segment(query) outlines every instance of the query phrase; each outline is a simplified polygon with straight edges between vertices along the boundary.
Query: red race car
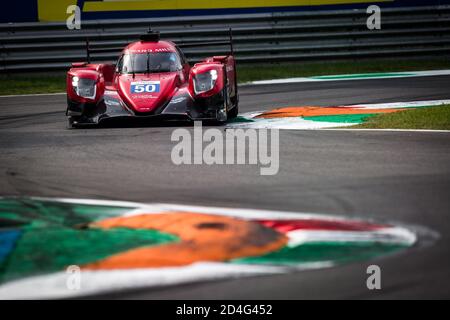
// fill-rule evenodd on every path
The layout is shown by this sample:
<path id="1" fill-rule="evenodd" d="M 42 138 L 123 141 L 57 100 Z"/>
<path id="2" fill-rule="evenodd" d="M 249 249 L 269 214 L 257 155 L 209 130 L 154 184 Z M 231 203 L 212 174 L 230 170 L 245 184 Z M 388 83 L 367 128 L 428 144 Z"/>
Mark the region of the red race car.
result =
<path id="1" fill-rule="evenodd" d="M 160 40 L 159 33 L 150 31 L 140 37 L 140 41 L 132 43 L 124 48 L 116 64 L 91 64 L 89 59 L 91 51 L 87 42 L 88 62 L 74 63 L 67 74 L 67 97 L 68 105 L 66 113 L 70 127 L 97 124 L 107 119 L 119 117 L 183 119 L 198 120 L 212 120 L 222 123 L 238 115 L 238 92 L 236 74 L 236 63 L 234 58 L 231 34 L 230 29 L 230 41 L 231 51 L 229 55 L 209 57 L 191 67 L 179 47 L 172 42 Z M 199 43 L 190 43 L 191 46 L 211 45 L 212 43 Z M 223 41 L 215 43 L 223 45 Z"/>

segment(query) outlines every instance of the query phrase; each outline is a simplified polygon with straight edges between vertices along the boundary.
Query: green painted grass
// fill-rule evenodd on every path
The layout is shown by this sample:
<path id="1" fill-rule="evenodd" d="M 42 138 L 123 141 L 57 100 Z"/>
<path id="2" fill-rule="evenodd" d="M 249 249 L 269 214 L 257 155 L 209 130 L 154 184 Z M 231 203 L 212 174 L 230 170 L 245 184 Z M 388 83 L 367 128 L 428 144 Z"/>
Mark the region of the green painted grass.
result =
<path id="1" fill-rule="evenodd" d="M 133 208 L 78 204 L 21 198 L 6 198 L 0 200 L 0 229 L 20 232 L 18 239 L 13 241 L 14 249 L 9 251 L 9 242 L 3 233 L 3 244 L 0 236 L 0 247 L 4 252 L 0 264 L 0 283 L 22 277 L 64 270 L 69 265 L 81 265 L 97 261 L 114 254 L 138 247 L 156 245 L 179 240 L 176 236 L 154 230 L 139 230 L 124 228 L 115 228 L 106 230 L 88 227 L 88 223 L 123 214 Z"/>
<path id="2" fill-rule="evenodd" d="M 341 114 L 339 115 L 333 115 L 317 116 L 313 116 L 303 117 L 303 119 L 321 122 L 326 122 L 347 123 L 352 123 L 359 124 L 367 120 L 372 117 L 378 115 L 376 114 Z"/>
<path id="3" fill-rule="evenodd" d="M 395 77 L 399 75 L 396 73 L 364 73 L 362 74 L 341 75 L 320 76 L 315 76 L 311 78 L 318 79 L 334 80 L 345 79 L 363 79 L 377 77 Z M 402 75 L 405 76 L 412 76 L 415 74 L 413 73 L 406 73 Z"/>
<path id="4" fill-rule="evenodd" d="M 4 219 L 15 221 L 19 224 L 28 224 L 33 227 L 39 227 L 53 225 L 70 226 L 86 224 L 92 222 L 119 215 L 131 210 L 133 208 L 104 206 L 96 205 L 88 205 L 49 201 L 33 199 L 19 198 L 6 198 L 0 200 L 0 219 Z M 1 220 L 0 221 L 0 228 L 2 225 Z"/>
<path id="5" fill-rule="evenodd" d="M 117 228 L 105 230 L 99 229 L 92 229 L 80 230 L 68 228 L 33 228 L 25 231 L 17 242 L 14 249 L 0 265 L 0 283 L 27 276 L 50 273 L 51 272 L 62 271 L 70 265 L 76 265 L 80 266 L 100 260 L 114 254 L 138 247 L 157 245 L 178 240 L 176 236 L 153 230 L 137 230 L 122 228 Z"/>
<path id="6" fill-rule="evenodd" d="M 229 120 L 229 123 L 243 123 L 254 122 L 254 120 L 248 119 L 241 116 L 239 116 L 233 119 Z"/>
<path id="7" fill-rule="evenodd" d="M 354 126 L 351 128 L 374 129 L 419 129 L 442 130 L 450 130 L 450 105 L 443 105 L 445 106 L 440 106 L 414 109 L 385 114 L 380 114 L 370 118 L 365 123 Z"/>
<path id="8" fill-rule="evenodd" d="M 432 59 L 430 60 L 371 60 L 349 61 L 323 62 L 286 63 L 258 64 L 238 64 L 238 79 L 240 83 L 252 81 L 296 77 L 305 77 L 350 74 L 385 73 L 394 72 L 445 69 L 450 69 L 450 60 L 440 59 Z M 65 72 L 60 73 L 46 74 L 37 73 L 23 74 L 0 75 L 0 95 L 51 93 L 65 92 Z"/>
<path id="9" fill-rule="evenodd" d="M 346 242 L 341 243 L 337 242 L 321 242 L 317 243 L 307 243 L 294 247 L 285 247 L 278 251 L 267 254 L 262 256 L 237 259 L 233 261 L 234 263 L 251 264 L 265 264 L 298 265 L 308 263 L 326 262 L 341 263 L 370 259 L 397 251 L 405 248 L 405 246 L 396 244 L 387 244 L 372 242 L 362 242 L 358 243 Z"/>

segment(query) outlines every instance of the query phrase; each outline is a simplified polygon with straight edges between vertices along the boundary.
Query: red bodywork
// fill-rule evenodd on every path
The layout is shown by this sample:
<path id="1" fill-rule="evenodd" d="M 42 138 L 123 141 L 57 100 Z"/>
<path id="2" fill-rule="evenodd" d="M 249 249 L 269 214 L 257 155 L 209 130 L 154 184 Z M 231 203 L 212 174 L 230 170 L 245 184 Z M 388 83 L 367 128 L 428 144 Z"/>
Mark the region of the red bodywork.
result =
<path id="1" fill-rule="evenodd" d="M 132 116 L 136 117 L 166 115 L 186 116 L 192 120 L 201 119 L 212 119 L 222 117 L 224 112 L 229 116 L 236 116 L 238 99 L 237 91 L 235 59 L 232 55 L 224 56 L 210 57 L 191 67 L 182 54 L 180 49 L 171 41 L 140 41 L 132 43 L 123 49 L 121 57 L 127 55 L 150 55 L 154 53 L 172 53 L 176 54 L 180 62 L 176 71 L 168 72 L 150 72 L 122 73 L 114 64 L 98 64 L 74 63 L 67 75 L 67 89 L 68 105 L 67 114 L 72 122 L 95 124 L 106 118 L 121 116 Z M 213 86 L 202 92 L 195 92 L 195 82 L 204 74 L 216 78 Z M 78 81 L 90 81 L 96 88 L 88 88 L 89 97 L 77 91 Z M 150 88 L 149 92 L 139 92 L 144 88 Z"/>

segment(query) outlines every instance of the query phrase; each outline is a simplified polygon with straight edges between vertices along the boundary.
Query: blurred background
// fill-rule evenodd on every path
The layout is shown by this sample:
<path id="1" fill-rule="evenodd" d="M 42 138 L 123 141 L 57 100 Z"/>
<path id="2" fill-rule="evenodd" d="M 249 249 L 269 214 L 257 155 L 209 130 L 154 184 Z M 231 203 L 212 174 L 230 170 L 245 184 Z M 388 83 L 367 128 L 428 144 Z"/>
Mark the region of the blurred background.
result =
<path id="1" fill-rule="evenodd" d="M 228 37 L 227 28 L 232 27 L 238 61 L 247 63 L 315 60 L 350 59 L 373 57 L 415 56 L 448 54 L 450 46 L 450 0 L 396 0 L 380 1 L 350 0 L 286 0 L 246 1 L 228 0 L 224 1 L 132 0 L 77 1 L 73 0 L 26 0 L 22 1 L 3 1 L 0 15 L 1 23 L 2 71 L 65 69 L 70 62 L 83 60 L 85 56 L 85 38 L 89 38 L 94 47 L 109 48 L 117 47 L 118 52 L 129 42 L 133 41 L 150 26 L 160 31 L 163 37 L 178 42 L 219 39 Z M 377 4 L 381 9 L 381 30 L 369 30 L 366 24 L 368 16 L 365 9 L 372 4 Z M 195 61 L 207 56 L 224 53 L 225 47 L 185 49 L 188 58 Z M 67 30 L 66 21 L 70 15 L 66 12 L 69 5 L 78 5 L 81 10 L 81 30 Z M 116 60 L 117 52 L 96 53 L 92 59 L 99 61 Z"/>

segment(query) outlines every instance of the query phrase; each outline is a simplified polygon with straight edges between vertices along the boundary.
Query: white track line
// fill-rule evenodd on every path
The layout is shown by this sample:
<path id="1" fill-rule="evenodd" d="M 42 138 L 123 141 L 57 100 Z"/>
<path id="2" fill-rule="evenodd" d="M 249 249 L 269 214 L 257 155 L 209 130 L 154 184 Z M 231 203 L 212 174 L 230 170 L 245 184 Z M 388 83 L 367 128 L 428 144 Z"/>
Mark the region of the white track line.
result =
<path id="1" fill-rule="evenodd" d="M 425 107 L 445 105 L 450 105 L 450 100 L 444 100 L 440 100 L 418 101 L 401 102 L 389 103 L 382 103 L 368 104 L 346 105 L 345 107 L 353 108 L 374 109 L 385 109 L 406 108 L 410 108 Z"/>
<path id="2" fill-rule="evenodd" d="M 450 70 L 433 70 L 429 71 L 421 71 L 399 72 L 393 72 L 371 73 L 353 74 L 333 75 L 329 75 L 317 77 L 302 77 L 279 79 L 264 80 L 248 82 L 240 85 L 241 86 L 259 85 L 278 84 L 300 83 L 313 82 L 349 81 L 362 80 L 387 79 L 419 77 L 437 76 L 450 75 Z"/>
<path id="3" fill-rule="evenodd" d="M 413 133 L 417 132 L 424 133 L 450 133 L 450 130 L 443 130 L 421 129 L 361 129 L 339 128 L 323 128 L 321 129 L 315 129 L 315 131 L 344 131 L 365 132 L 405 132 L 405 133 L 409 132 Z M 307 130 L 312 130 L 310 129 L 304 129 Z"/>
<path id="4" fill-rule="evenodd" d="M 22 97 L 26 97 L 43 96 L 53 96 L 62 95 L 66 95 L 66 92 L 62 92 L 58 93 L 48 93 L 36 94 L 32 94 L 14 95 L 6 95 L 0 96 L 0 98 L 9 98 Z"/>

